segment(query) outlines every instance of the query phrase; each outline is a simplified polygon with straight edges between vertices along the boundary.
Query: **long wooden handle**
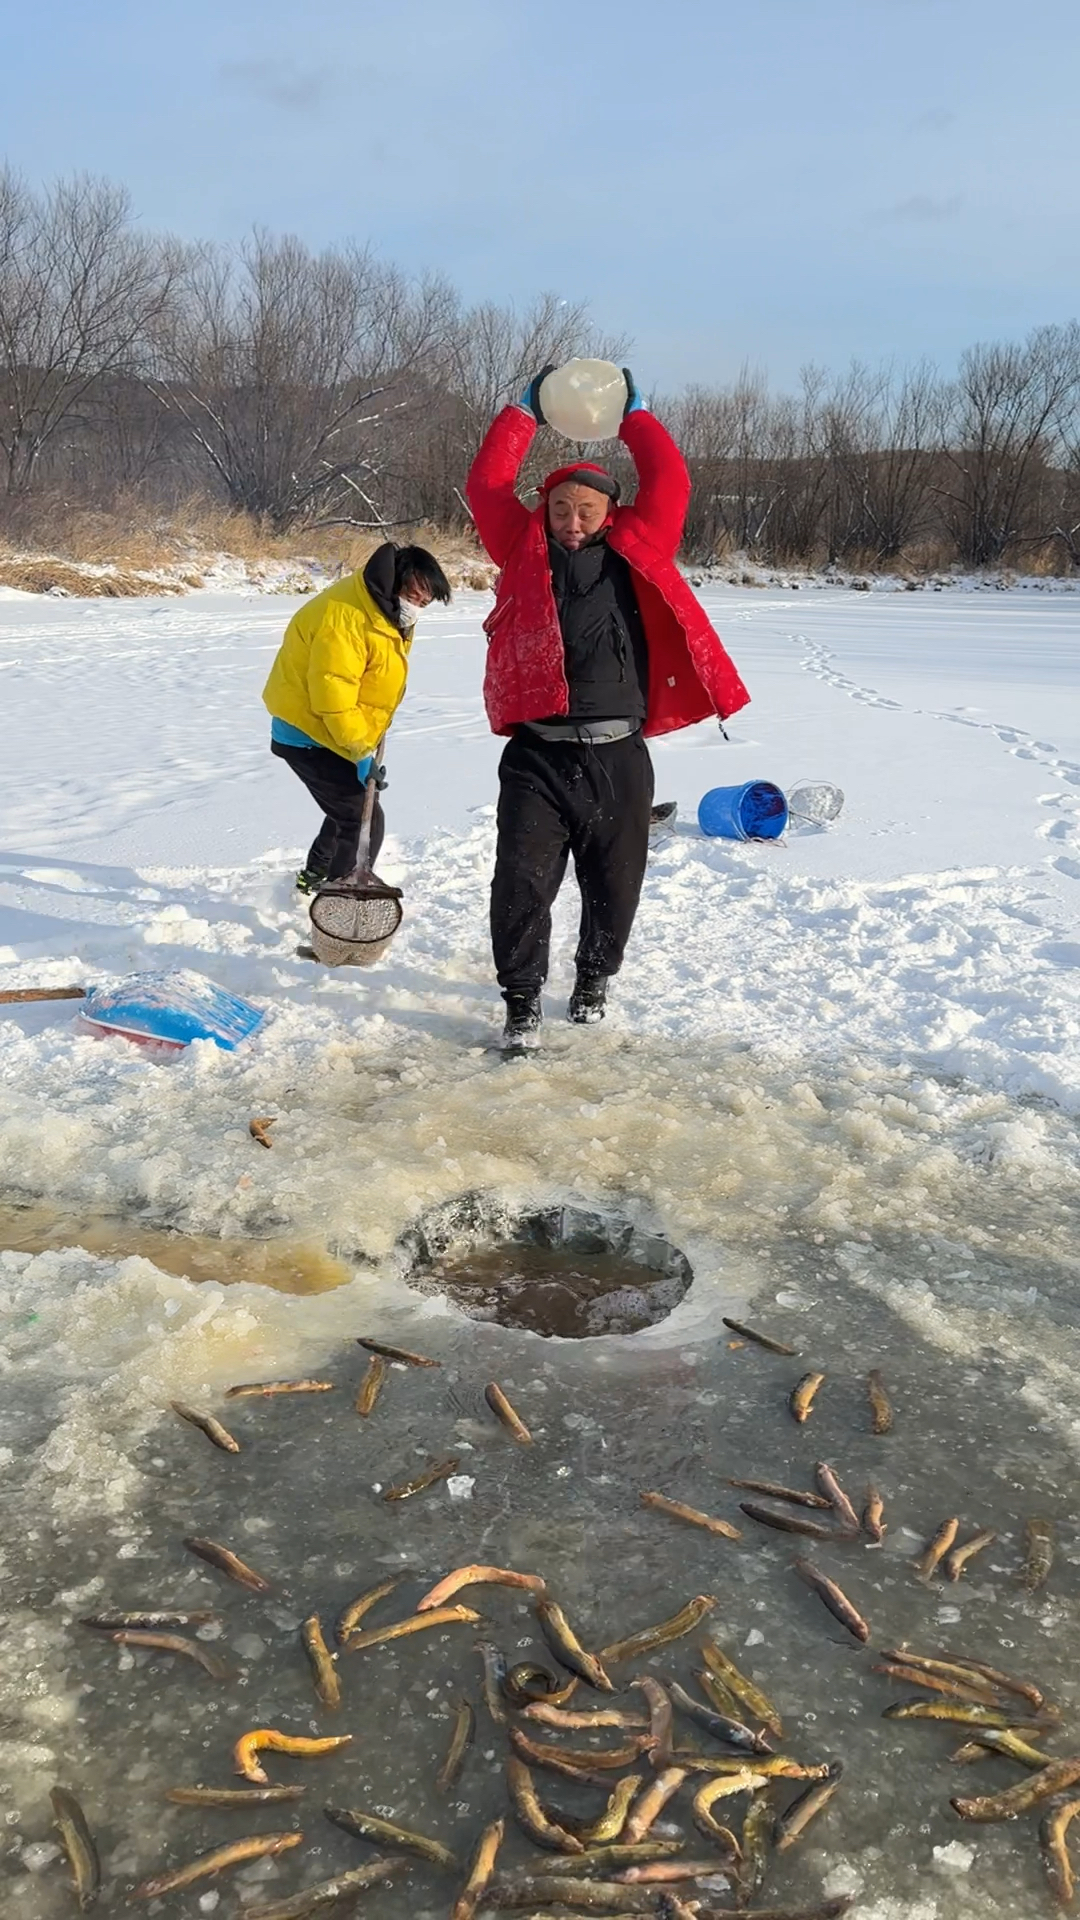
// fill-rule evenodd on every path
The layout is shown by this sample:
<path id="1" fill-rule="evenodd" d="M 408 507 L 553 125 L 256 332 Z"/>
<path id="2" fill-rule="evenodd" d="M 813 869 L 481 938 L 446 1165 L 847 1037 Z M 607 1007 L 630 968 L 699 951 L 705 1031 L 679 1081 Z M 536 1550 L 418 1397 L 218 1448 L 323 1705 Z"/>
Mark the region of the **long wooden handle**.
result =
<path id="1" fill-rule="evenodd" d="M 0 1003 L 7 1004 L 74 999 L 85 997 L 86 989 L 79 986 L 57 988 L 36 988 L 0 991 Z"/>

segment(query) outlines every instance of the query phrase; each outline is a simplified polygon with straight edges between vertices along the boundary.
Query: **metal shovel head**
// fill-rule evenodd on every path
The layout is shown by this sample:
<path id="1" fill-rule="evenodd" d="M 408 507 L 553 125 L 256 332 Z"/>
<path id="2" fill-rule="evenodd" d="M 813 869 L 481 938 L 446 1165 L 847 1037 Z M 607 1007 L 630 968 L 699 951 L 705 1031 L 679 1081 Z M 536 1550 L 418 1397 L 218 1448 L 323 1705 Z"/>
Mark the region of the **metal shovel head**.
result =
<path id="1" fill-rule="evenodd" d="M 401 890 L 387 885 L 370 873 L 353 873 L 347 879 L 327 885 L 316 894 L 311 902 L 312 947 L 318 960 L 328 966 L 354 965 L 371 966 L 382 957 L 401 923 L 403 914 Z"/>

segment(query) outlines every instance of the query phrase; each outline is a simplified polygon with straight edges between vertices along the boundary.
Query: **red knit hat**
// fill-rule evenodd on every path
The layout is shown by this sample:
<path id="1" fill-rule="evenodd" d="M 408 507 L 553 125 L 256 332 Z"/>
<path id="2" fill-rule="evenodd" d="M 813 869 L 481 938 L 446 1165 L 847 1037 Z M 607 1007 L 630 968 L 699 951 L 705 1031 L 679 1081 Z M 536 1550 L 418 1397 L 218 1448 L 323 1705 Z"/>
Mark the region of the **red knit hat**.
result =
<path id="1" fill-rule="evenodd" d="M 613 505 L 618 503 L 621 491 L 618 481 L 597 463 L 579 462 L 556 469 L 540 484 L 539 492 L 545 501 L 554 488 L 561 484 L 569 482 L 586 486 L 608 497 Z"/>

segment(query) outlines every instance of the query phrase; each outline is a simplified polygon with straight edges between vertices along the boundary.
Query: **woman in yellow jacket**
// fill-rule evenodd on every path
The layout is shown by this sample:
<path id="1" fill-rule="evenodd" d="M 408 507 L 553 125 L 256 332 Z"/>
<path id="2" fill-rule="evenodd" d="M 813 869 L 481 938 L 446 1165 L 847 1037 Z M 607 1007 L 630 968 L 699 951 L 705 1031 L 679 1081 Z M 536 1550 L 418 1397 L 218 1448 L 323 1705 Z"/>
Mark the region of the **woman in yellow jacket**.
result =
<path id="1" fill-rule="evenodd" d="M 343 878 L 355 865 L 366 782 L 377 747 L 405 693 L 413 626 L 420 611 L 434 600 L 449 602 L 451 589 L 437 560 L 425 548 L 384 543 L 362 568 L 306 601 L 290 621 L 262 696 L 272 717 L 271 752 L 292 767 L 326 816 L 296 882 L 301 891 L 310 892 L 324 881 Z M 377 799 L 372 823 L 371 862 L 377 858 L 386 826 Z"/>

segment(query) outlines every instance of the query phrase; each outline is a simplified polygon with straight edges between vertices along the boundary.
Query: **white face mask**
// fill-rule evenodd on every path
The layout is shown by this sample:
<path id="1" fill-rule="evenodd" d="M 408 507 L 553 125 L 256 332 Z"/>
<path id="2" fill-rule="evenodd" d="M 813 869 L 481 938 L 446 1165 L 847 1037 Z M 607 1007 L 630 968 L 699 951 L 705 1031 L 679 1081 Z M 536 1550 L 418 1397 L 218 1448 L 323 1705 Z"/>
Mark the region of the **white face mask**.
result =
<path id="1" fill-rule="evenodd" d="M 410 627 L 414 625 L 422 609 L 419 605 L 404 598 L 399 598 L 399 622 L 402 627 Z"/>

